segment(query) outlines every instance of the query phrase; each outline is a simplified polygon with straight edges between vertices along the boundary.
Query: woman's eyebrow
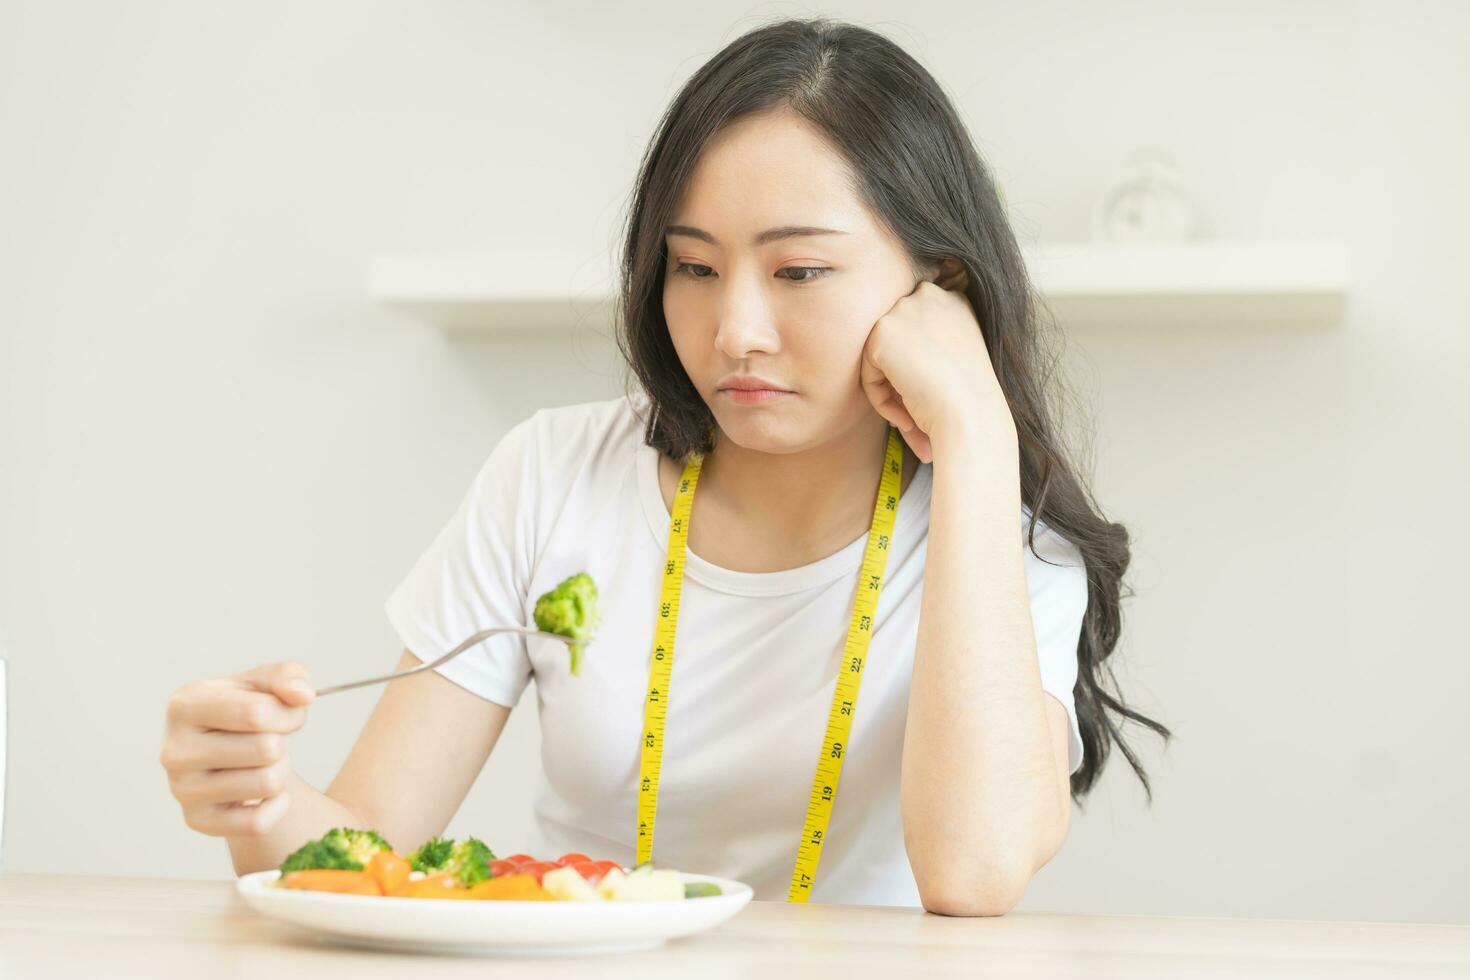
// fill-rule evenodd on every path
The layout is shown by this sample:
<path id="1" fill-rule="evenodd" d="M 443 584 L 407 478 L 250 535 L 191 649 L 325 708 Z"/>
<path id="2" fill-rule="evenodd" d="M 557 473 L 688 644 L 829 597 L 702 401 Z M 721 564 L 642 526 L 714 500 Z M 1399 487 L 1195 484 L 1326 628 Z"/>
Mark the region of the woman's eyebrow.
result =
<path id="1" fill-rule="evenodd" d="M 768 229 L 757 234 L 751 242 L 752 246 L 759 246 L 775 241 L 798 237 L 807 237 L 827 235 L 846 235 L 848 231 L 812 226 L 783 226 Z M 677 224 L 666 227 L 665 236 L 682 236 L 694 238 L 717 246 L 721 243 L 708 232 L 695 227 Z"/>

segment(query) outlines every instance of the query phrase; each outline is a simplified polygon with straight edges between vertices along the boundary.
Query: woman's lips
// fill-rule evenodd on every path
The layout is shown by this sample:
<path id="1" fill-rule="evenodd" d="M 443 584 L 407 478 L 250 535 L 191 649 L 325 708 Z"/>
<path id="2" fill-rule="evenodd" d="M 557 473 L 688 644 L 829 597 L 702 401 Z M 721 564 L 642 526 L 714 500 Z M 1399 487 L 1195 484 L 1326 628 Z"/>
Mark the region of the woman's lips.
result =
<path id="1" fill-rule="evenodd" d="M 738 404 L 751 405 L 764 403 L 795 393 L 790 391 L 764 388 L 758 389 L 725 388 L 719 390 Z"/>

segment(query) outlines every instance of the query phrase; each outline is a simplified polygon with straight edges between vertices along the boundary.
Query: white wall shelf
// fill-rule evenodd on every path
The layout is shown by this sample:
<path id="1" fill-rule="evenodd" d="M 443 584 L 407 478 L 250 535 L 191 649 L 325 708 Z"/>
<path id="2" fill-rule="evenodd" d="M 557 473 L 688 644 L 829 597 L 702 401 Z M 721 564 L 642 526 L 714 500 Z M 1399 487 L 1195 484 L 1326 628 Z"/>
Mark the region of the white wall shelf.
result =
<path id="1" fill-rule="evenodd" d="M 1042 299 L 1064 327 L 1095 325 L 1264 323 L 1278 325 L 1328 325 L 1342 321 L 1350 279 L 1349 248 L 1341 241 L 1199 241 L 1161 245 L 1066 242 L 1022 247 L 1033 280 Z M 567 330 L 585 325 L 606 333 L 612 324 L 614 290 L 606 274 L 592 274 L 584 267 L 569 274 L 565 264 L 492 253 L 384 254 L 372 259 L 367 276 L 370 299 L 416 319 L 445 328 L 482 332 Z"/>

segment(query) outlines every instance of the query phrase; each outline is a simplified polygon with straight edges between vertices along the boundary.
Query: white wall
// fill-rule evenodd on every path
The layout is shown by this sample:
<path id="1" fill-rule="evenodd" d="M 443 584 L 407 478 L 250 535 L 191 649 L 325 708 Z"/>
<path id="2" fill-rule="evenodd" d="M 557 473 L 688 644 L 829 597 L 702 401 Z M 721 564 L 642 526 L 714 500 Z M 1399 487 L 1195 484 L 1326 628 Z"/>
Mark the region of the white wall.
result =
<path id="1" fill-rule="evenodd" d="M 0 49 L 0 642 L 12 665 L 8 870 L 217 877 L 230 873 L 224 844 L 186 831 L 157 762 L 164 698 L 182 682 L 284 657 L 305 660 L 323 683 L 391 667 L 400 649 L 380 605 L 445 520 L 498 435 L 536 407 L 609 397 L 623 390 L 606 338 L 456 340 L 365 303 L 364 263 L 375 250 L 511 247 L 562 265 L 606 262 L 639 154 L 667 100 L 707 56 L 761 20 L 820 8 L 766 3 L 731 15 L 681 3 L 621 5 L 72 3 L 4 0 Z M 1470 850 L 1456 831 L 1470 802 L 1463 777 L 1467 517 L 1465 256 L 1469 15 L 1462 4 L 1231 3 L 919 4 L 848 3 L 825 10 L 882 29 L 923 59 L 960 103 L 1028 241 L 1081 237 L 1103 177 L 1136 145 L 1164 143 L 1191 171 L 1207 235 L 1351 240 L 1356 275 L 1347 322 L 1330 329 L 1139 329 L 1074 331 L 1066 366 L 1097 415 L 1097 496 L 1135 535 L 1134 589 L 1117 663 L 1130 699 L 1177 730 L 1171 751 L 1136 733 L 1157 788 L 1152 810 L 1119 755 L 1074 824 L 1065 851 L 1034 880 L 1022 909 L 1470 922 Z M 517 849 L 538 749 L 532 690 L 452 828 Z M 320 702 L 292 751 L 304 776 L 325 786 L 378 694 L 368 690 Z"/>

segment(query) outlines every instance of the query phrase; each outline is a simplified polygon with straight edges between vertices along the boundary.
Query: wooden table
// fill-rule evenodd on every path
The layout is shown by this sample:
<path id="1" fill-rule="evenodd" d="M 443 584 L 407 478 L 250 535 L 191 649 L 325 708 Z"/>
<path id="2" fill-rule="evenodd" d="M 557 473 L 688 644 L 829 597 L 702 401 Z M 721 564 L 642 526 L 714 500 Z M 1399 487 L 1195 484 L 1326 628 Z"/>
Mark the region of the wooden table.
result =
<path id="1" fill-rule="evenodd" d="M 21 874 L 0 874 L 0 979 L 97 978 L 337 978 L 578 977 L 698 980 L 730 978 L 844 980 L 867 977 L 1120 978 L 1373 978 L 1470 977 L 1470 926 L 1316 922 L 1312 921 L 1024 913 L 992 918 L 946 918 L 908 909 L 753 902 L 727 924 L 651 951 L 586 958 L 485 958 L 388 953 L 333 946 L 254 912 L 235 894 L 233 882 Z"/>

